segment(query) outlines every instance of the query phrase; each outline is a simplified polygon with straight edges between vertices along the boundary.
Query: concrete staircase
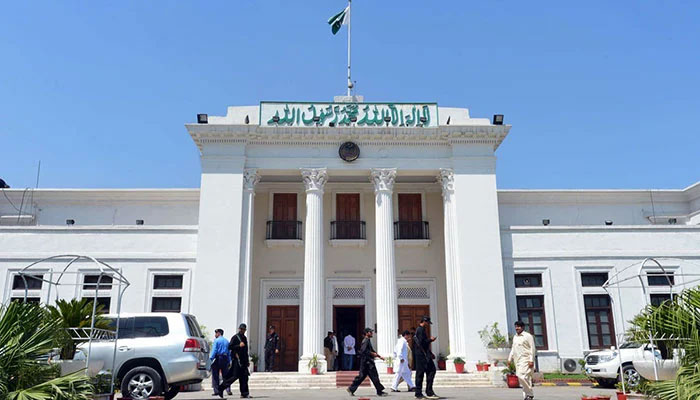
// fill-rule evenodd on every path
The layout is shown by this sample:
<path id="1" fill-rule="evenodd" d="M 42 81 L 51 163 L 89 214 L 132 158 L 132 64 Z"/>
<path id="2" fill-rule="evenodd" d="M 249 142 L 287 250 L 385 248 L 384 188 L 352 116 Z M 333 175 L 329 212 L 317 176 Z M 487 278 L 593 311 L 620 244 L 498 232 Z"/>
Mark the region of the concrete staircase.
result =
<path id="1" fill-rule="evenodd" d="M 348 387 L 356 375 L 358 371 L 341 371 L 339 372 L 331 372 L 321 375 L 301 374 L 297 372 L 275 372 L 271 373 L 257 372 L 251 375 L 249 381 L 250 390 L 279 390 L 308 389 L 331 389 Z M 434 388 L 459 388 L 482 387 L 493 387 L 489 373 L 479 373 L 459 374 L 452 372 L 438 371 L 434 383 Z M 391 374 L 380 373 L 380 379 L 383 385 L 389 390 L 395 375 Z M 211 380 L 209 379 L 202 383 L 203 390 L 211 391 Z M 407 385 L 403 382 L 398 386 L 402 392 L 407 390 Z M 371 387 L 370 382 L 367 378 L 360 387 Z M 234 383 L 233 391 L 237 392 L 237 383 Z M 413 377 L 415 382 L 415 371 Z"/>

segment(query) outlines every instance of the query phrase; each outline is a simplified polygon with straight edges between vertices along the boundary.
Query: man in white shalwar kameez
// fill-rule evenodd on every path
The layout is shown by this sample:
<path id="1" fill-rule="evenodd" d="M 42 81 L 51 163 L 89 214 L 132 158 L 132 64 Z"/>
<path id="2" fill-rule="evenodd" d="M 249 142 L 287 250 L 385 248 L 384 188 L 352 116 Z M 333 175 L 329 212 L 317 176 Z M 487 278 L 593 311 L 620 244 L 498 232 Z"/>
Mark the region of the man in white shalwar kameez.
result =
<path id="1" fill-rule="evenodd" d="M 512 348 L 507 362 L 515 362 L 516 374 L 520 384 L 523 389 L 523 398 L 526 400 L 534 400 L 533 385 L 533 378 L 536 350 L 534 338 L 530 333 L 524 331 L 525 324 L 521 321 L 516 321 L 515 326 L 516 334 L 513 338 Z"/>
<path id="2" fill-rule="evenodd" d="M 398 386 L 401 380 L 405 381 L 409 387 L 409 391 L 415 390 L 415 386 L 413 383 L 411 376 L 411 371 L 408 364 L 408 344 L 407 340 L 412 334 L 406 329 L 397 340 L 394 350 L 394 364 L 395 378 L 391 388 L 392 392 L 399 392 Z"/>

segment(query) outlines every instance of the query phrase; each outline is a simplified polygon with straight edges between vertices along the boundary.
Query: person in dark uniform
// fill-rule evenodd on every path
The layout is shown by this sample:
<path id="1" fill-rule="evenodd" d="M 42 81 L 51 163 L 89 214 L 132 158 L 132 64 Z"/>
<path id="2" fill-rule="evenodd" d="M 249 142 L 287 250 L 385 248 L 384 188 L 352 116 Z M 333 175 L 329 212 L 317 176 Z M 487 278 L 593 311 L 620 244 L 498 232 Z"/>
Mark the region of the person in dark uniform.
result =
<path id="1" fill-rule="evenodd" d="M 433 391 L 433 382 L 436 372 L 435 362 L 433 361 L 435 357 L 430 348 L 430 344 L 437 339 L 434 337 L 428 337 L 426 331 L 428 324 L 432 324 L 429 316 L 423 316 L 414 336 L 414 358 L 416 373 L 415 388 L 415 398 L 440 399 Z M 425 392 L 426 396 L 422 396 L 422 385 L 424 374 L 427 378 L 426 388 Z"/>
<path id="2" fill-rule="evenodd" d="M 375 387 L 378 396 L 388 396 L 384 391 L 384 387 L 381 383 L 378 374 L 374 361 L 375 356 L 376 357 L 384 360 L 384 358 L 375 352 L 371 343 L 371 339 L 373 335 L 373 330 L 370 328 L 365 328 L 365 335 L 363 339 L 359 356 L 360 356 L 359 374 L 354 379 L 351 385 L 346 390 L 352 397 L 359 386 L 365 379 L 367 377 L 369 377 Z"/>
<path id="3" fill-rule="evenodd" d="M 247 328 L 246 324 L 240 324 L 238 333 L 232 337 L 229 343 L 229 347 L 232 357 L 232 366 L 229 371 L 228 375 L 219 386 L 218 393 L 220 398 L 224 398 L 223 389 L 231 385 L 237 380 L 239 380 L 241 398 L 250 398 L 248 385 L 249 369 L 249 355 L 247 338 L 245 335 Z"/>
<path id="4" fill-rule="evenodd" d="M 265 351 L 265 372 L 272 372 L 275 360 L 275 355 L 280 353 L 280 339 L 279 335 L 275 331 L 275 326 L 269 326 L 269 333 L 268 333 L 264 349 Z"/>

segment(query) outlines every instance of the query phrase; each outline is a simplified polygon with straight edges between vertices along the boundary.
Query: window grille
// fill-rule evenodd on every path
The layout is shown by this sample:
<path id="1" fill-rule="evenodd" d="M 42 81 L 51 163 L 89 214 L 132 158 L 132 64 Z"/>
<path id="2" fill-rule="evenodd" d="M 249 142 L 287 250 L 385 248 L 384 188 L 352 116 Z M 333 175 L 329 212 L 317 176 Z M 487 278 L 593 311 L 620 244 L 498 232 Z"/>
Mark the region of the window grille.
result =
<path id="1" fill-rule="evenodd" d="M 272 287 L 274 288 L 269 288 L 268 293 L 268 299 L 299 299 L 299 287 Z"/>
<path id="2" fill-rule="evenodd" d="M 427 288 L 423 287 L 399 287 L 398 290 L 398 299 L 430 299 L 429 293 Z"/>
<path id="3" fill-rule="evenodd" d="M 364 287 L 335 287 L 334 290 L 334 299 L 364 299 L 365 295 L 364 294 Z"/>

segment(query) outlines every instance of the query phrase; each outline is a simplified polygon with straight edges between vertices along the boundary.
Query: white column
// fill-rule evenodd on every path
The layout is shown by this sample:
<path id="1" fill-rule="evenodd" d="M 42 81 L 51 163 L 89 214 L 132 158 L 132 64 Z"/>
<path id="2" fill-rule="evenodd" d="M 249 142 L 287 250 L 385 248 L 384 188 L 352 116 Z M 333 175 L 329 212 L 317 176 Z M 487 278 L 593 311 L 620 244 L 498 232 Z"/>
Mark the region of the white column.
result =
<path id="1" fill-rule="evenodd" d="M 253 225 L 255 186 L 260 179 L 256 169 L 245 169 L 243 175 L 243 195 L 242 204 L 241 227 L 240 272 L 241 274 L 239 284 L 240 301 L 238 311 L 237 323 L 246 323 L 249 327 L 249 332 L 252 327 L 250 323 L 250 293 L 252 274 L 252 254 L 253 232 Z"/>
<path id="2" fill-rule="evenodd" d="M 308 365 L 309 360 L 315 353 L 319 360 L 319 373 L 326 372 L 326 360 L 323 352 L 324 324 L 324 241 L 323 212 L 323 200 L 324 186 L 327 180 L 327 172 L 325 168 L 305 168 L 300 171 L 306 188 L 306 212 L 304 240 L 305 244 L 303 300 L 303 338 L 302 342 L 303 350 L 299 365 L 299 372 L 310 372 Z"/>
<path id="3" fill-rule="evenodd" d="M 385 356 L 391 355 L 397 337 L 398 323 L 397 289 L 396 280 L 394 245 L 392 199 L 392 193 L 396 172 L 395 168 L 371 169 L 371 180 L 375 188 L 376 259 L 375 263 L 376 273 L 377 331 L 377 350 L 380 355 Z"/>
<path id="4" fill-rule="evenodd" d="M 459 266 L 458 243 L 457 230 L 455 220 L 456 205 L 454 201 L 454 173 L 452 169 L 442 168 L 437 178 L 442 187 L 444 218 L 444 239 L 448 319 L 449 341 L 450 352 L 446 363 L 448 371 L 455 371 L 453 360 L 458 357 L 465 359 L 464 333 L 462 323 L 463 314 L 461 301 L 462 295 L 460 282 L 462 281 L 461 272 Z"/>

